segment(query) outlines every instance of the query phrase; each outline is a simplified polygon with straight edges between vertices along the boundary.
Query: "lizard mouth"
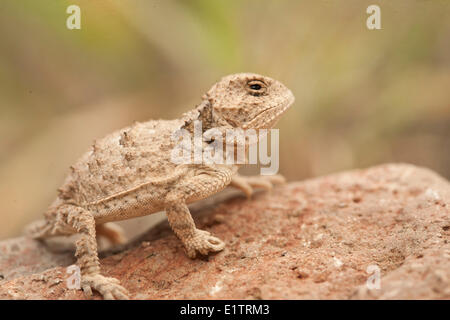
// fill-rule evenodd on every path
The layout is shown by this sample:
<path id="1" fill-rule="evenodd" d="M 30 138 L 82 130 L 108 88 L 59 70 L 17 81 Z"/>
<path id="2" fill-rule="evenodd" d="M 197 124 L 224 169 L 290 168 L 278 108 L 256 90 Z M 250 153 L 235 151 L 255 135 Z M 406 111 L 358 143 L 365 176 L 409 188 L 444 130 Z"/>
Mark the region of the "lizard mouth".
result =
<path id="1" fill-rule="evenodd" d="M 261 112 L 253 119 L 249 122 L 243 126 L 243 129 L 268 129 L 273 127 L 282 115 L 293 103 L 295 99 L 292 93 L 288 92 L 290 93 L 286 100 L 274 106 L 269 107 Z"/>

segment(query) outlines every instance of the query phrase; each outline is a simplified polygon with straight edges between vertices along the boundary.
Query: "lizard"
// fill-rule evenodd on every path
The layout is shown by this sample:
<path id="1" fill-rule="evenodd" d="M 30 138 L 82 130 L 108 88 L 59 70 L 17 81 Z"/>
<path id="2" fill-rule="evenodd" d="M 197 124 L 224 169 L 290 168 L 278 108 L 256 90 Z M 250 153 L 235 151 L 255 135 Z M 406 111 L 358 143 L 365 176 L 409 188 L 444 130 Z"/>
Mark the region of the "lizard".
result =
<path id="1" fill-rule="evenodd" d="M 56 198 L 44 214 L 44 219 L 33 222 L 26 229 L 26 234 L 34 239 L 41 240 L 51 237 L 79 234 L 75 254 L 81 275 L 80 286 L 88 298 L 94 289 L 106 299 L 129 299 L 129 293 L 116 278 L 103 276 L 100 271 L 100 262 L 98 257 L 97 236 L 103 236 L 114 244 L 125 242 L 122 230 L 114 222 L 159 212 L 165 210 L 171 228 L 183 244 L 188 257 L 195 258 L 198 254 L 205 255 L 223 250 L 226 243 L 204 230 L 197 229 L 187 204 L 209 197 L 228 186 L 240 189 L 249 197 L 255 188 L 269 189 L 274 185 L 285 181 L 281 175 L 244 177 L 238 174 L 239 164 L 175 164 L 169 156 L 176 143 L 171 137 L 176 130 L 184 129 L 192 133 L 194 121 L 201 121 L 203 131 L 211 129 L 257 129 L 272 128 L 294 101 L 294 96 L 288 88 L 272 78 L 251 73 L 240 73 L 224 77 L 210 88 L 195 108 L 174 120 L 152 120 L 134 124 L 95 141 L 86 153 L 72 166 L 61 187 Z M 212 141 L 201 141 L 206 145 Z"/>

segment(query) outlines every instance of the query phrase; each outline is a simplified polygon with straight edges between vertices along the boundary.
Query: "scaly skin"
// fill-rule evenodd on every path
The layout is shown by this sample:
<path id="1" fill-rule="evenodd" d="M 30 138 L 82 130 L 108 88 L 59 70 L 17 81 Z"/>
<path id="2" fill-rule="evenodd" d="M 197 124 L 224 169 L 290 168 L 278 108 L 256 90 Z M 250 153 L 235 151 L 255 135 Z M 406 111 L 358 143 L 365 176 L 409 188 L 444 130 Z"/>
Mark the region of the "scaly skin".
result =
<path id="1" fill-rule="evenodd" d="M 180 119 L 151 121 L 139 123 L 115 132 L 98 141 L 73 165 L 55 200 L 45 214 L 45 220 L 29 225 L 28 234 L 37 239 L 77 233 L 82 236 L 76 243 L 77 263 L 81 270 L 81 286 L 86 295 L 91 295 L 93 290 L 97 290 L 106 299 L 127 299 L 129 295 L 117 279 L 101 276 L 97 250 L 96 234 L 107 238 L 113 243 L 125 242 L 121 229 L 111 222 L 149 214 L 165 210 L 171 227 L 184 246 L 189 257 L 195 258 L 198 253 L 205 255 L 223 250 L 225 243 L 205 231 L 197 229 L 186 204 L 208 197 L 220 191 L 229 185 L 240 189 L 250 198 L 254 188 L 271 189 L 273 184 L 282 183 L 285 179 L 278 175 L 272 176 L 243 177 L 237 174 L 240 165 L 214 164 L 177 164 L 171 161 L 171 152 L 176 144 L 172 138 L 172 133 L 181 128 L 194 133 L 194 120 L 202 121 L 202 132 L 214 128 L 223 132 L 227 129 L 270 129 L 294 101 L 292 93 L 278 81 L 260 75 L 243 73 L 225 77 L 215 84 L 202 98 L 202 102 L 193 110 L 183 115 Z M 210 142 L 203 141 L 204 147 Z"/>

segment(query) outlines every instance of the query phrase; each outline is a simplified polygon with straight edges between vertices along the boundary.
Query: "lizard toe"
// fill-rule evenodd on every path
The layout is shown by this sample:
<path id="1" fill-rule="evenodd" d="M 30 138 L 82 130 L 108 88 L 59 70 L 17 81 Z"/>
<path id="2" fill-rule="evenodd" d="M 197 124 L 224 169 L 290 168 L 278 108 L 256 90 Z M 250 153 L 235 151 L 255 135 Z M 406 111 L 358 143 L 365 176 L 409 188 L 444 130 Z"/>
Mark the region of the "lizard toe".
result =
<path id="1" fill-rule="evenodd" d="M 83 285 L 82 287 L 83 293 L 84 291 L 85 296 L 89 298 L 92 297 L 93 294 L 90 285 Z"/>
<path id="2" fill-rule="evenodd" d="M 188 241 L 187 241 L 186 245 L 187 253 L 190 258 L 195 258 L 197 252 L 203 255 L 207 255 L 211 252 L 217 252 L 223 250 L 225 246 L 224 242 L 218 238 L 213 236 L 209 232 L 202 230 L 196 229 L 196 235 Z"/>
<path id="3" fill-rule="evenodd" d="M 92 289 L 96 290 L 102 295 L 105 300 L 128 299 L 128 293 L 125 288 L 121 286 L 119 280 L 114 278 L 105 277 L 99 274 L 89 275 L 83 276 L 82 283 L 82 287 L 84 292 L 90 292 L 92 295 Z"/>

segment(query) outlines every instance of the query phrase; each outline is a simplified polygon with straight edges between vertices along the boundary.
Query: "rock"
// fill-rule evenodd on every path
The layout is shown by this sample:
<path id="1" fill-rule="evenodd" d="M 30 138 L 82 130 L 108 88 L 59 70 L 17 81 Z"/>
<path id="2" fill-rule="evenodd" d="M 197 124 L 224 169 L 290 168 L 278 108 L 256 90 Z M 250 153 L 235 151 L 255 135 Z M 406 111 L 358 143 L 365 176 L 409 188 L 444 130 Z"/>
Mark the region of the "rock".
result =
<path id="1" fill-rule="evenodd" d="M 402 164 L 388 164 L 364 170 L 351 171 L 300 182 L 295 182 L 276 188 L 270 193 L 258 193 L 250 201 L 238 196 L 226 201 L 212 201 L 201 209 L 193 210 L 197 225 L 224 240 L 227 245 L 224 251 L 201 259 L 191 260 L 184 254 L 182 245 L 164 222 L 123 248 L 103 252 L 101 261 L 103 274 L 118 278 L 135 299 L 450 299 L 450 184 L 430 170 Z M 79 290 L 67 288 L 68 273 L 66 267 L 74 263 L 73 251 L 52 252 L 49 246 L 23 237 L 0 242 L 0 299 L 83 299 L 85 295 Z"/>

